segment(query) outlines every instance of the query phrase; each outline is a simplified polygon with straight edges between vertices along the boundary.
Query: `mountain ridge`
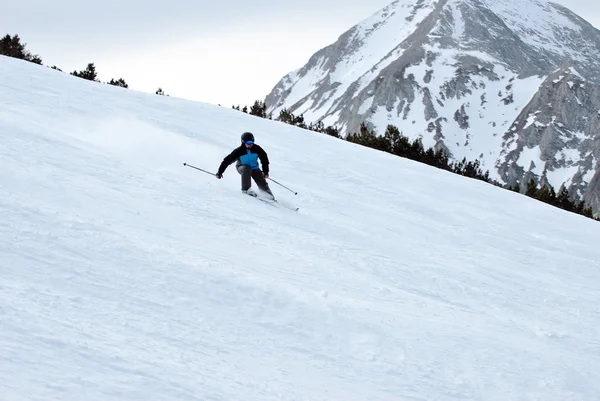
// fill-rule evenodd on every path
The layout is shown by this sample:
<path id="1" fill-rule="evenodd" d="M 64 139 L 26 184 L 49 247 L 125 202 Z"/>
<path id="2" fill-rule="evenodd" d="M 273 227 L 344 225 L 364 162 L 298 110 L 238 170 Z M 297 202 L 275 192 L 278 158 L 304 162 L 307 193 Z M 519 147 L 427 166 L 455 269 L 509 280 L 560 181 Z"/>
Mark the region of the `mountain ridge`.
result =
<path id="1" fill-rule="evenodd" d="M 356 132 L 363 121 L 381 134 L 389 123 L 395 125 L 410 139 L 421 138 L 425 145 L 444 149 L 452 159 L 479 159 L 494 179 L 511 186 L 519 184 L 524 191 L 529 177 L 540 183 L 548 182 L 557 189 L 564 184 L 570 192 L 577 193 L 598 213 L 600 209 L 600 200 L 597 175 L 600 170 L 600 144 L 597 138 L 600 125 L 588 110 L 600 110 L 599 84 L 600 64 L 600 31 L 566 8 L 554 3 L 531 0 L 515 0 L 508 2 L 472 0 L 422 0 L 413 5 L 407 1 L 396 1 L 344 32 L 335 43 L 316 52 L 306 65 L 282 78 L 265 99 L 267 110 L 275 115 L 285 108 L 295 114 L 303 114 L 306 120 L 337 126 L 344 135 Z M 527 127 L 518 138 L 520 150 L 527 143 L 541 146 L 537 166 L 544 164 L 551 176 L 564 176 L 563 180 L 543 176 L 544 169 L 529 169 L 510 147 L 511 127 L 517 126 L 523 111 L 540 106 L 529 102 L 543 97 L 542 92 L 560 89 L 547 83 L 548 76 L 573 68 L 586 89 L 586 106 L 580 110 L 566 106 L 557 98 L 565 93 L 560 91 L 549 97 L 563 107 L 563 111 L 553 108 L 552 113 L 588 116 L 589 124 L 572 124 L 565 118 L 562 131 L 574 136 L 583 135 L 589 138 L 576 148 L 579 153 L 593 156 L 593 161 L 571 153 L 570 165 L 577 165 L 579 169 L 566 176 L 556 171 L 565 148 L 560 140 L 535 143 L 541 127 Z M 551 121 L 554 114 L 538 116 Z"/>

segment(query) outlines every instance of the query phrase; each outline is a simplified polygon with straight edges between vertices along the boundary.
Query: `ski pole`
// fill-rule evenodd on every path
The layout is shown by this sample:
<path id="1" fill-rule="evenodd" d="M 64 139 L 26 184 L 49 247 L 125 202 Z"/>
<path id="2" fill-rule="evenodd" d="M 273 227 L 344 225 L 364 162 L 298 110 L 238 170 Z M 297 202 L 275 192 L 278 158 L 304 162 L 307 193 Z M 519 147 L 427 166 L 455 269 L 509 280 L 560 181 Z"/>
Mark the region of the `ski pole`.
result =
<path id="1" fill-rule="evenodd" d="M 296 192 L 289 188 L 274 180 L 270 178 L 267 178 L 270 180 L 274 182 L 279 185 L 288 190 L 296 195 L 297 195 L 297 192 Z"/>
<path id="2" fill-rule="evenodd" d="M 216 174 L 210 172 L 194 166 L 186 163 L 184 161 L 183 165 L 186 166 L 190 167 L 195 169 L 206 173 L 211 175 L 216 176 Z"/>

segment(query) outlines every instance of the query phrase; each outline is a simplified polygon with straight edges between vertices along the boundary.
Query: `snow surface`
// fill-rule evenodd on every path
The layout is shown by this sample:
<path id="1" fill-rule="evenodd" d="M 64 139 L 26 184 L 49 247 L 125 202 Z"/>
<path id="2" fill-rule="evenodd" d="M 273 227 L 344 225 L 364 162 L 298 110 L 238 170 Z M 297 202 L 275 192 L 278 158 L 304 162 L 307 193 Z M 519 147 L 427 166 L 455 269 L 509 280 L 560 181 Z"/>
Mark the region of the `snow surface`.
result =
<path id="1" fill-rule="evenodd" d="M 539 146 L 536 146 L 532 148 L 525 146 L 522 150 L 516 162 L 517 165 L 522 167 L 526 171 L 531 171 L 540 176 L 543 172 L 543 168 L 545 163 L 541 160 L 541 150 Z"/>
<path id="2" fill-rule="evenodd" d="M 465 31 L 465 27 L 466 25 L 462 13 L 458 7 L 462 3 L 458 2 L 451 2 L 448 6 L 452 11 L 452 17 L 454 24 L 453 38 L 457 41 L 459 47 L 461 46 L 461 42 L 463 38 Z"/>
<path id="3" fill-rule="evenodd" d="M 581 46 L 588 48 L 593 48 L 583 37 L 580 26 L 572 20 L 570 15 L 564 13 L 562 7 L 550 1 L 544 0 L 483 0 L 487 7 L 502 18 L 503 22 L 522 40 L 533 47 L 581 61 L 586 60 L 580 55 L 584 53 L 573 52 L 571 47 L 574 42 L 579 41 Z"/>
<path id="4" fill-rule="evenodd" d="M 527 129 L 528 128 L 536 122 L 536 114 L 538 113 L 529 113 L 528 117 L 527 118 L 525 126 L 524 125 L 523 129 Z"/>
<path id="5" fill-rule="evenodd" d="M 1 400 L 596 400 L 600 394 L 600 291 L 600 224 L 506 190 L 337 139 L 216 106 L 142 93 L 83 80 L 29 63 L 0 57 L 0 380 Z M 213 172 L 247 129 L 270 154 L 272 177 L 299 192 L 297 197 L 274 184 L 273 190 L 283 202 L 301 206 L 299 213 L 240 195 L 238 175 L 231 166 L 222 181 L 182 165 L 184 161 Z"/>

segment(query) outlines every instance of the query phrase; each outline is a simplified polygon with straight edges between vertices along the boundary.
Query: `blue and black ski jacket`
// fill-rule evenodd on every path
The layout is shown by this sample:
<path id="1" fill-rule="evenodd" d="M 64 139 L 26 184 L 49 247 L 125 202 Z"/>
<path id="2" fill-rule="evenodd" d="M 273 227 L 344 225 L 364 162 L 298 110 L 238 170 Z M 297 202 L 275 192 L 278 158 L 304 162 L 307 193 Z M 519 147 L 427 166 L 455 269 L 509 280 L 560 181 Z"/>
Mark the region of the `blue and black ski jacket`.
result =
<path id="1" fill-rule="evenodd" d="M 249 149 L 243 143 L 241 146 L 235 149 L 228 155 L 224 158 L 218 170 L 218 174 L 222 175 L 228 166 L 237 161 L 237 165 L 245 165 L 250 167 L 254 170 L 260 169 L 258 159 L 261 162 L 263 174 L 268 175 L 269 171 L 269 162 L 267 154 L 260 146 L 253 144 Z"/>

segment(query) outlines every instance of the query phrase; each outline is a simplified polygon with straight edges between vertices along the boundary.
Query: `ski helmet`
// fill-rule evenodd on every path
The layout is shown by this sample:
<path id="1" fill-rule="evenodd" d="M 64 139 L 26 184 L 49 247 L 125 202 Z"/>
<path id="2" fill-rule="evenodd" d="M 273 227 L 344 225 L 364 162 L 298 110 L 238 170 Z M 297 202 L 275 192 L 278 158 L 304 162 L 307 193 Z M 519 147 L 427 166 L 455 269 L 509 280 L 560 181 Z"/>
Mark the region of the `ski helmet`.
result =
<path id="1" fill-rule="evenodd" d="M 252 133 L 248 132 L 244 132 L 241 137 L 241 140 L 243 143 L 250 144 L 254 143 L 254 136 Z"/>

